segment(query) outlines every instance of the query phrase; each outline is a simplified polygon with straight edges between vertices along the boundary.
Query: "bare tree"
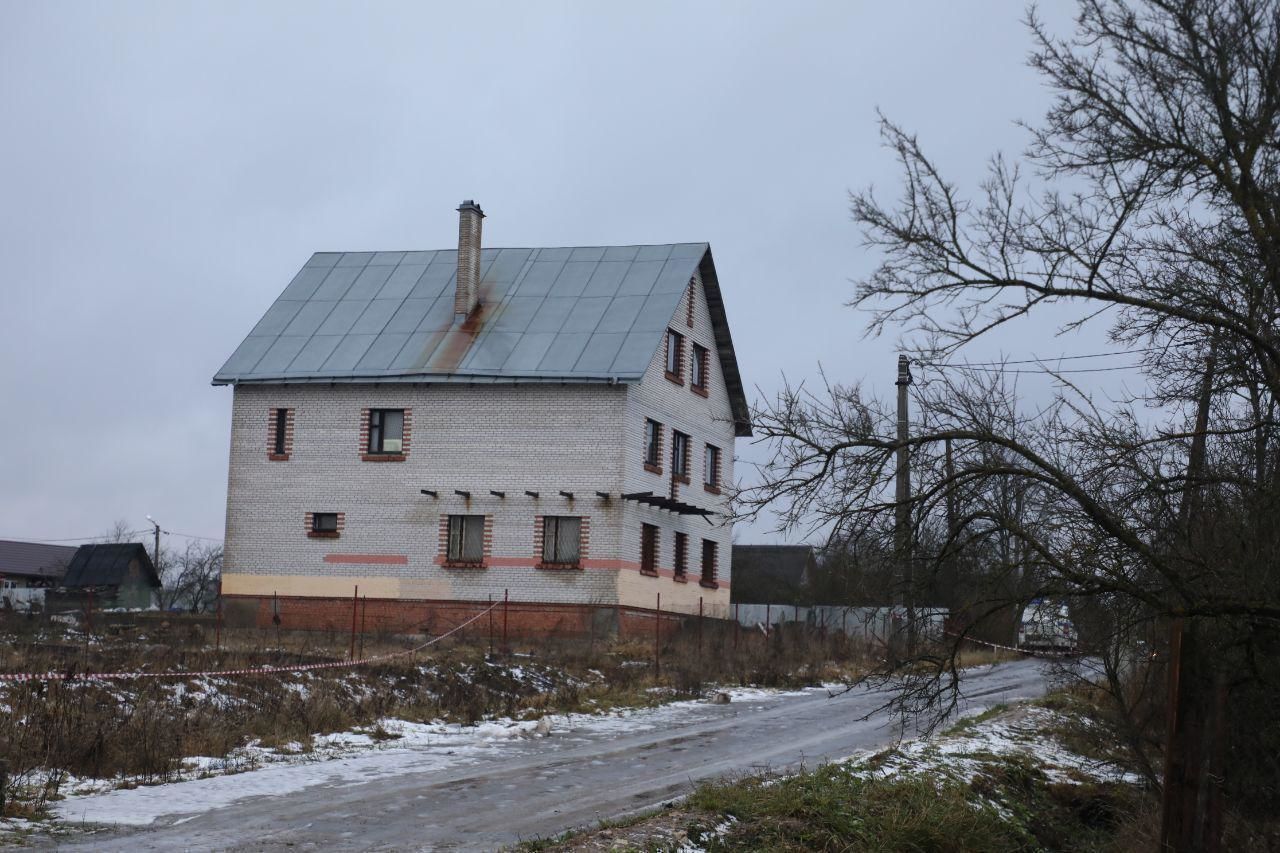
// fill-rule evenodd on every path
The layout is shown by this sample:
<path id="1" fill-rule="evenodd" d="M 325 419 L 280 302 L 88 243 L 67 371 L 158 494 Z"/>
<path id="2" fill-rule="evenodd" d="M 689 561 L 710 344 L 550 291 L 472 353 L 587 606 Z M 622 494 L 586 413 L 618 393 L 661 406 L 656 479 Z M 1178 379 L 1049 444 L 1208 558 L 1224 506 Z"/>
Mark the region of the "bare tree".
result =
<path id="1" fill-rule="evenodd" d="M 170 555 L 165 559 L 164 584 L 160 597 L 161 605 L 165 610 L 179 607 L 192 613 L 209 612 L 216 607 L 219 591 L 223 552 L 221 544 L 206 544 L 196 540 L 190 540 L 183 551 Z"/>
<path id="2" fill-rule="evenodd" d="M 1214 721 L 1193 758 L 1227 789 L 1241 814 L 1274 815 L 1278 796 L 1280 726 L 1262 710 L 1280 700 L 1280 546 L 1274 512 L 1280 505 L 1280 450 L 1274 413 L 1280 390 L 1280 8 L 1278 0 L 1080 0 L 1075 33 L 1057 39 L 1031 11 L 1027 22 L 1036 47 L 1030 60 L 1056 94 L 1020 163 L 996 156 L 975 198 L 948 181 L 914 136 L 884 117 L 881 134 L 903 168 L 902 196 L 887 204 L 868 191 L 852 195 L 852 213 L 883 262 L 860 284 L 855 305 L 869 311 L 872 333 L 895 327 L 909 333 L 924 380 L 914 387 L 917 428 L 908 442 L 917 483 L 910 514 L 917 527 L 941 516 L 949 498 L 959 510 L 939 548 L 917 550 L 916 562 L 937 569 L 963 556 L 990 576 L 968 603 L 974 619 L 1034 596 L 1064 598 L 1092 607 L 1099 630 L 1094 643 L 1138 766 L 1154 781 L 1161 761 L 1151 725 L 1158 686 L 1130 665 L 1137 649 L 1161 639 L 1170 619 L 1186 623 L 1190 665 L 1182 675 L 1193 719 Z M 893 521 L 894 411 L 858 387 L 827 386 L 818 391 L 789 387 L 755 411 L 756 432 L 775 449 L 759 485 L 739 495 L 747 515 L 769 507 L 789 526 L 825 527 L 836 537 L 888 535 Z M 959 362 L 964 345 L 1018 318 L 1053 306 L 1067 330 L 1098 321 L 1148 380 L 1146 391 L 1128 400 L 1101 403 L 1075 383 L 1076 372 L 1032 365 L 1058 379 L 1058 394 L 1035 412 L 1019 407 L 1009 365 Z M 904 708 L 948 708 L 955 698 L 954 654 L 930 649 L 931 676 L 911 676 L 900 699 Z M 1222 829 L 1213 814 L 1197 823 L 1198 843 L 1212 844 Z M 956 448 L 952 465 L 943 464 L 943 445 Z M 1210 713 L 1228 695 L 1230 711 Z"/>

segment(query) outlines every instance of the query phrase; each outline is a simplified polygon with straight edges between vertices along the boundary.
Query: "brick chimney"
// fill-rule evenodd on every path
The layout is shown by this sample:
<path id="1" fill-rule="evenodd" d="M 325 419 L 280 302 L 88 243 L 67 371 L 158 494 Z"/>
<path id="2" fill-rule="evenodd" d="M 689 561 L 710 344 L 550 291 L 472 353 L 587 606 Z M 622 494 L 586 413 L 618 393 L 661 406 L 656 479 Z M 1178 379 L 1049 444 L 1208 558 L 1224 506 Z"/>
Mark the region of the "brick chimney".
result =
<path id="1" fill-rule="evenodd" d="M 480 273 L 481 269 L 481 238 L 483 211 L 473 200 L 465 200 L 459 207 L 459 228 L 457 270 L 457 282 L 455 298 L 455 315 L 469 315 L 479 302 Z"/>

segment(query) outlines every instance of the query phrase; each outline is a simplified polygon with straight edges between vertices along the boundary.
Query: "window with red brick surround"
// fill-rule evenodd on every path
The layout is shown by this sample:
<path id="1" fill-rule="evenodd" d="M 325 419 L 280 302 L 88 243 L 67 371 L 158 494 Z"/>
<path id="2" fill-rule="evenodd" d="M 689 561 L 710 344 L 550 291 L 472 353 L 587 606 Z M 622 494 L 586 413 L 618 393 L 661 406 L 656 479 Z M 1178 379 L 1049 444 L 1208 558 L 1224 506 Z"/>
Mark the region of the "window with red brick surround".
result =
<path id="1" fill-rule="evenodd" d="M 707 443 L 704 453 L 704 489 L 715 494 L 720 494 L 720 449 Z"/>
<path id="2" fill-rule="evenodd" d="M 704 587 L 714 589 L 718 588 L 717 573 L 718 546 L 715 541 L 704 539 L 702 543 L 702 559 L 700 585 Z"/>
<path id="3" fill-rule="evenodd" d="M 679 385 L 683 385 L 684 337 L 678 332 L 668 329 L 666 340 L 665 369 L 664 374 L 667 379 Z"/>
<path id="4" fill-rule="evenodd" d="M 408 408 L 363 408 L 361 412 L 361 422 L 359 438 L 361 459 L 368 462 L 404 462 L 409 453 L 412 428 L 412 410 Z"/>
<path id="5" fill-rule="evenodd" d="M 308 512 L 303 515 L 306 533 L 309 538 L 339 538 L 345 525 L 345 512 Z"/>
<path id="6" fill-rule="evenodd" d="M 657 474 L 662 474 L 661 462 L 662 458 L 662 440 L 663 428 L 662 424 L 651 419 L 646 419 L 645 423 L 644 444 L 644 469 Z"/>
<path id="7" fill-rule="evenodd" d="M 439 545 L 440 565 L 447 568 L 485 568 L 492 554 L 492 516 L 475 514 L 441 515 Z"/>
<path id="8" fill-rule="evenodd" d="M 271 408 L 269 412 L 268 435 L 268 461 L 288 461 L 292 453 L 294 432 L 294 410 L 290 408 Z"/>
<path id="9" fill-rule="evenodd" d="M 688 534 L 677 531 L 674 535 L 674 579 L 678 582 L 687 582 L 688 543 Z"/>
<path id="10" fill-rule="evenodd" d="M 537 569 L 579 569 L 586 556 L 589 543 L 589 518 L 573 516 L 535 516 L 534 549 Z"/>
<path id="11" fill-rule="evenodd" d="M 690 483 L 689 476 L 690 437 L 686 434 L 672 430 L 672 447 L 671 472 L 673 479 L 685 484 Z"/>
<path id="12" fill-rule="evenodd" d="M 642 523 L 641 538 L 640 571 L 644 574 L 657 577 L 657 558 L 659 543 L 659 530 L 657 526 Z"/>
<path id="13" fill-rule="evenodd" d="M 708 396 L 708 390 L 707 386 L 709 365 L 709 350 L 696 343 L 692 345 L 691 368 L 691 382 L 690 387 L 693 392 L 704 397 Z"/>

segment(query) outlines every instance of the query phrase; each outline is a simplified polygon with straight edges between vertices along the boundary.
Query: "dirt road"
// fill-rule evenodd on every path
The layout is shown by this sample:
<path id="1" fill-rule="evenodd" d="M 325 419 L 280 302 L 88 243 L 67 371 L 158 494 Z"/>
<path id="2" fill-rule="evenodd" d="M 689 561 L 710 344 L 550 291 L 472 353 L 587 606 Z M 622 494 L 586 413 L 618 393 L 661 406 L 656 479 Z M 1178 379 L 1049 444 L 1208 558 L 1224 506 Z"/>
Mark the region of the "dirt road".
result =
<path id="1" fill-rule="evenodd" d="M 278 795 L 258 793 L 210 810 L 162 815 L 152 824 L 45 842 L 60 849 L 129 850 L 492 850 L 523 839 L 550 835 L 650 807 L 688 792 L 695 781 L 724 774 L 812 765 L 892 743 L 898 733 L 883 713 L 864 719 L 886 699 L 883 693 L 860 689 L 830 698 L 824 690 L 769 696 L 723 705 L 701 704 L 653 718 L 662 724 L 633 732 L 556 731 L 542 739 L 513 739 L 453 766 L 446 759 L 417 770 L 401 756 L 395 772 L 378 774 L 379 754 L 364 757 L 371 782 L 350 773 L 335 773 L 322 783 Z M 973 671 L 965 678 L 964 691 L 971 710 L 1039 695 L 1048 689 L 1048 674 L 1037 662 L 1028 660 Z M 242 779 L 248 793 L 253 772 L 221 781 Z M 203 784 L 201 780 L 156 789 Z"/>

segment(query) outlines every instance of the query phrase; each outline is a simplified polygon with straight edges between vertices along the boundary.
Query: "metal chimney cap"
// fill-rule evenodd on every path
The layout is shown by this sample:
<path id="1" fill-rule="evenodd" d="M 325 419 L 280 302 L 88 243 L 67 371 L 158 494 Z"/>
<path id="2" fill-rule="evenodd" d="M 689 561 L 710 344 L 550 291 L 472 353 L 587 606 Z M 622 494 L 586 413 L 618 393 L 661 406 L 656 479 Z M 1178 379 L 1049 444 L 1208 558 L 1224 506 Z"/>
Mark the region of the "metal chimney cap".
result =
<path id="1" fill-rule="evenodd" d="M 463 201 L 458 208 L 458 211 L 469 210 L 474 210 L 480 214 L 483 218 L 484 214 L 481 208 L 474 200 L 469 199 Z"/>

